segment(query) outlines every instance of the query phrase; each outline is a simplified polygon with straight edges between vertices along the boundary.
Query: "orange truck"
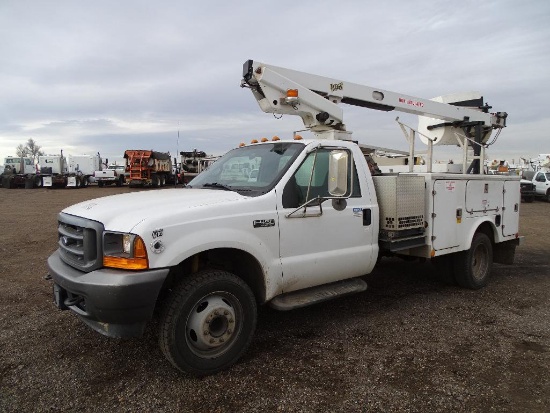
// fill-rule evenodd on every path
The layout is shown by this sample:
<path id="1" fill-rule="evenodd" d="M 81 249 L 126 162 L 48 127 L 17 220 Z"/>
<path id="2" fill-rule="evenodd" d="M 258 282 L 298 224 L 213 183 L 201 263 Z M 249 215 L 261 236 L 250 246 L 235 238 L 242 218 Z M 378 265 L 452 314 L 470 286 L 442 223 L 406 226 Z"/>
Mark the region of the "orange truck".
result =
<path id="1" fill-rule="evenodd" d="M 150 185 L 154 187 L 161 187 L 168 183 L 173 182 L 171 158 L 169 153 L 159 152 L 151 150 L 125 150 L 124 157 L 127 161 L 127 171 L 129 174 L 128 178 L 130 186 L 143 186 Z"/>

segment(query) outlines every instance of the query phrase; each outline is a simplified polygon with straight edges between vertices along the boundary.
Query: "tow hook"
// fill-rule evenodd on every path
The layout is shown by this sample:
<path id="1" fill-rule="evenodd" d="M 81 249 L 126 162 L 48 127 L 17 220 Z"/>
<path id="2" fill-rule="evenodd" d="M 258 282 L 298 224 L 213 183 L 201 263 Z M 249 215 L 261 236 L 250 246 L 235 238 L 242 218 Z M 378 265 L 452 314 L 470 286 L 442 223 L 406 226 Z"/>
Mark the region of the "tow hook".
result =
<path id="1" fill-rule="evenodd" d="M 73 296 L 75 297 L 67 298 L 64 302 L 65 306 L 69 307 L 77 305 L 81 302 L 83 301 L 83 297 L 79 296 Z"/>

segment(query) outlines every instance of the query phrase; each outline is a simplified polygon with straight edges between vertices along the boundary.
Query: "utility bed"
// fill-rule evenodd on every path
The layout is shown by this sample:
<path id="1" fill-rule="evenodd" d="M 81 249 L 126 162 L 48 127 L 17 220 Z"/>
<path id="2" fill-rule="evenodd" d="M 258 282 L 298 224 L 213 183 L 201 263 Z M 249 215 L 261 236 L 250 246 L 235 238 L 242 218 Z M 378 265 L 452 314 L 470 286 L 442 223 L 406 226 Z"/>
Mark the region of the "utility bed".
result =
<path id="1" fill-rule="evenodd" d="M 518 183 L 519 177 L 507 176 L 437 173 L 399 173 L 373 176 L 380 210 L 379 237 L 381 248 L 392 252 L 428 258 L 462 250 L 468 247 L 461 244 L 460 240 L 471 239 L 471 235 L 480 224 L 484 222 L 495 230 L 495 242 L 500 242 L 517 236 L 518 230 L 520 194 Z"/>

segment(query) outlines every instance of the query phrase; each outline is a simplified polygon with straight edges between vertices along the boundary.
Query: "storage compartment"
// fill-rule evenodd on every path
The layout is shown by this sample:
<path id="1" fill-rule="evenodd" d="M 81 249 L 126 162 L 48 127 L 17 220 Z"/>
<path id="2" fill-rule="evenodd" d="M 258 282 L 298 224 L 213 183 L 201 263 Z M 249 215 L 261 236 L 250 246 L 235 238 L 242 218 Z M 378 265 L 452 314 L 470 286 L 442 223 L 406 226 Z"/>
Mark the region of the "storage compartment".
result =
<path id="1" fill-rule="evenodd" d="M 373 176 L 375 186 L 380 210 L 380 229 L 392 231 L 400 231 L 415 228 L 424 227 L 425 195 L 425 184 L 424 177 L 411 175 L 400 175 L 380 176 Z"/>
<path id="2" fill-rule="evenodd" d="M 423 176 L 399 174 L 392 175 L 373 176 L 380 210 L 380 232 L 379 237 L 381 246 L 396 251 L 425 244 L 424 228 L 425 222 L 425 181 Z"/>

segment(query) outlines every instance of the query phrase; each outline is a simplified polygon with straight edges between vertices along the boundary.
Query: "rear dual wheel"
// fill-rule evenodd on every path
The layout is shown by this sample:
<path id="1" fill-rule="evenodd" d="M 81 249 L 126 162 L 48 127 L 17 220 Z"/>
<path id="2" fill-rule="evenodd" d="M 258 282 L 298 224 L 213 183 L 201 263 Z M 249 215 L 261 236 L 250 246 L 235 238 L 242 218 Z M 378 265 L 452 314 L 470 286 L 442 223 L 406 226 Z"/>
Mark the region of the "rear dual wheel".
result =
<path id="1" fill-rule="evenodd" d="M 432 260 L 440 277 L 445 283 L 453 285 L 457 284 L 461 287 L 476 290 L 481 288 L 487 285 L 492 270 L 493 256 L 493 251 L 492 244 L 488 236 L 485 233 L 479 232 L 474 235 L 470 249 L 456 253 L 435 257 Z"/>
<path id="2" fill-rule="evenodd" d="M 483 287 L 487 284 L 492 269 L 493 255 L 492 244 L 488 236 L 483 233 L 479 232 L 474 235 L 470 249 L 456 254 L 455 261 L 455 275 L 457 283 L 462 287 L 472 289 L 479 289 Z"/>
<path id="3" fill-rule="evenodd" d="M 160 186 L 160 178 L 159 176 L 155 174 L 156 175 L 152 175 L 151 179 L 151 183 L 152 187 L 157 188 Z"/>
<path id="4" fill-rule="evenodd" d="M 234 364 L 246 350 L 252 340 L 257 318 L 255 297 L 246 283 L 236 276 L 228 272 L 217 270 L 208 270 L 194 274 L 183 280 L 173 289 L 164 307 L 160 324 L 159 344 L 166 358 L 179 370 L 200 376 L 216 373 Z"/>

